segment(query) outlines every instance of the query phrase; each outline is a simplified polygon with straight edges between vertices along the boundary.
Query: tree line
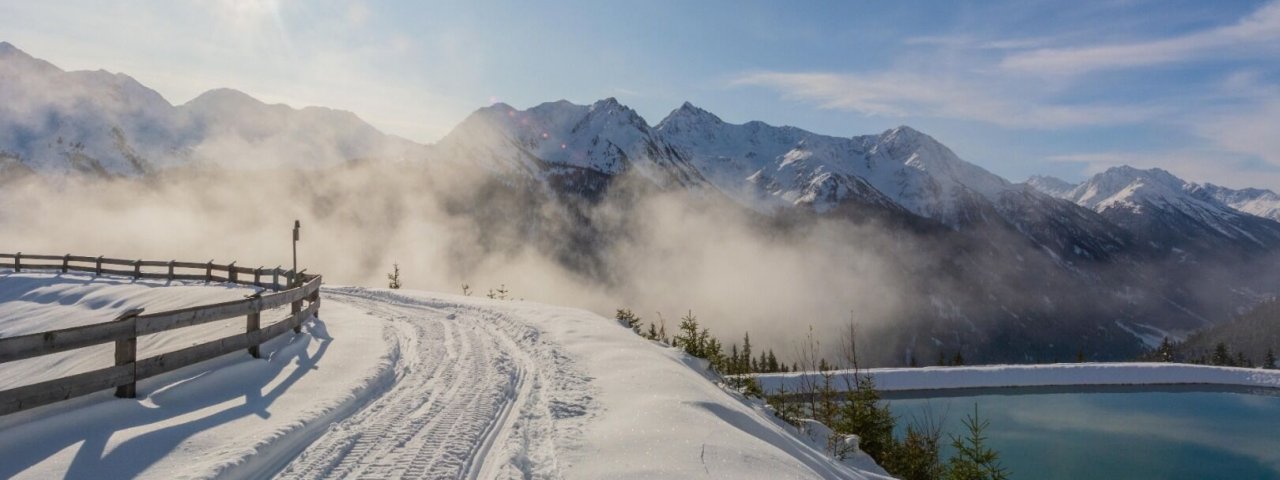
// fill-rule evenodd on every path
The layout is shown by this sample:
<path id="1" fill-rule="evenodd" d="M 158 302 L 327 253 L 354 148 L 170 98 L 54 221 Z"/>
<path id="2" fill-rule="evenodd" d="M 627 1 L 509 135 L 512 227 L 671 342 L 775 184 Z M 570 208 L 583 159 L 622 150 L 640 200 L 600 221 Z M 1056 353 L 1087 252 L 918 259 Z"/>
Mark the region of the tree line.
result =
<path id="1" fill-rule="evenodd" d="M 790 366 L 778 361 L 772 349 L 754 353 L 749 332 L 744 333 L 742 344 L 733 343 L 727 348 L 701 324 L 691 311 L 682 317 L 674 335 L 668 336 L 664 319 L 645 327 L 642 319 L 629 309 L 617 309 L 615 318 L 623 325 L 644 338 L 677 348 L 694 357 L 707 360 L 709 367 L 723 377 L 725 386 L 750 397 L 763 398 L 779 418 L 803 431 L 810 431 L 813 421 L 829 429 L 826 448 L 831 455 L 843 459 L 861 449 L 892 475 L 908 480 L 984 480 L 1007 479 L 1010 473 L 1001 465 L 998 453 L 986 444 L 989 421 L 981 418 L 977 409 L 963 421 L 965 432 L 949 439 L 956 452 L 944 462 L 940 455 L 942 436 L 940 423 L 933 418 L 918 419 L 908 424 L 903 435 L 894 436 L 898 421 L 880 395 L 871 376 L 861 373 L 858 362 L 856 324 L 849 324 L 841 345 L 842 363 L 832 363 L 819 354 L 820 345 L 811 328 L 795 362 Z M 754 373 L 810 372 L 817 375 L 802 375 L 798 391 L 763 392 Z M 840 376 L 845 384 L 840 389 L 834 372 L 838 369 L 853 369 L 853 375 Z M 957 352 L 950 364 L 963 365 L 963 357 Z"/>

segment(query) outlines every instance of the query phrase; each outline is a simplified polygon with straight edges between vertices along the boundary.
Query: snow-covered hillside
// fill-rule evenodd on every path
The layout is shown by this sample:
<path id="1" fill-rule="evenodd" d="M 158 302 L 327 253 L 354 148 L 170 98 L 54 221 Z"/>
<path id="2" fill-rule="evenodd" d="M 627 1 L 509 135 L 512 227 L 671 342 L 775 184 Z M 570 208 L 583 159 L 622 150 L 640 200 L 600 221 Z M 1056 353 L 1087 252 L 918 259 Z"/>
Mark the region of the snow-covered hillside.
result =
<path id="1" fill-rule="evenodd" d="M 106 392 L 0 418 L 0 477 L 260 478 L 276 471 L 282 478 L 660 478 L 885 478 L 873 464 L 860 469 L 833 460 L 762 408 L 716 386 L 700 361 L 644 340 L 612 321 L 581 310 L 448 295 L 342 287 L 324 289 L 320 319 L 307 323 L 302 334 L 283 336 L 264 347 L 265 361 L 234 354 L 140 383 L 138 400 L 115 399 Z M 138 306 L 175 307 L 178 303 L 168 292 L 194 302 L 237 293 L 218 286 L 163 287 L 150 283 L 87 277 L 7 273 L 0 280 L 0 326 L 13 333 L 41 329 L 41 319 L 64 317 L 109 318 L 116 310 Z M 10 379 L 41 374 L 48 365 L 23 361 L 7 364 L 0 374 Z"/>
<path id="2" fill-rule="evenodd" d="M 422 146 L 383 134 L 350 113 L 314 107 L 298 110 L 282 105 L 268 105 L 235 90 L 221 89 L 208 92 L 183 105 L 175 106 L 154 91 L 125 74 L 102 71 L 64 71 L 48 62 L 32 57 L 11 44 L 0 41 L 0 117 L 0 173 L 15 168 L 42 173 L 61 174 L 71 172 L 99 176 L 147 174 L 196 161 L 243 168 L 280 165 L 330 165 L 348 160 L 368 158 L 401 159 L 422 157 Z"/>

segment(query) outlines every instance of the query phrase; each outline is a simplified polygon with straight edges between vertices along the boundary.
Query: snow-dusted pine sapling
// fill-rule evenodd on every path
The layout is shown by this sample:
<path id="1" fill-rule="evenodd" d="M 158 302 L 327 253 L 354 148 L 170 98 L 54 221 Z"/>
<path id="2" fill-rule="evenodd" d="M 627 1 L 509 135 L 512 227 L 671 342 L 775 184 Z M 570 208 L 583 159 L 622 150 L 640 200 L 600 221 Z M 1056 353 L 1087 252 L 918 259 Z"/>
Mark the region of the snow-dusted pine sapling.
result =
<path id="1" fill-rule="evenodd" d="M 695 357 L 705 358 L 700 341 L 698 319 L 689 311 L 681 320 L 679 327 L 680 333 L 673 338 L 674 346 L 680 347 L 688 354 Z"/>
<path id="2" fill-rule="evenodd" d="M 393 264 L 393 272 L 386 275 L 389 281 L 388 288 L 393 289 L 401 289 L 400 270 L 397 264 Z"/>
<path id="3" fill-rule="evenodd" d="M 665 320 L 659 311 L 657 315 L 659 319 L 658 338 L 656 339 L 671 346 L 671 342 L 669 341 L 667 332 L 665 326 Z"/>
<path id="4" fill-rule="evenodd" d="M 952 444 L 956 451 L 949 461 L 947 477 L 952 480 L 1004 480 L 1009 477 L 1009 473 L 1000 463 L 998 453 L 984 444 L 987 439 L 984 432 L 989 425 L 989 421 L 980 419 L 976 403 L 973 415 L 966 418 L 963 423 L 967 430 L 966 436 L 962 437 L 952 436 Z"/>
<path id="5" fill-rule="evenodd" d="M 641 318 L 628 309 L 617 309 L 615 317 L 621 324 L 633 330 L 637 334 L 641 334 Z"/>
<path id="6" fill-rule="evenodd" d="M 893 444 L 882 465 L 893 475 L 904 480 L 934 480 L 944 477 L 945 469 L 941 463 L 939 454 L 941 433 L 940 423 L 930 416 L 917 418 L 907 425 L 906 432 L 902 440 Z"/>
<path id="7" fill-rule="evenodd" d="M 1277 359 L 1273 349 L 1269 347 L 1266 352 L 1263 363 L 1262 367 L 1268 369 L 1277 369 Z"/>

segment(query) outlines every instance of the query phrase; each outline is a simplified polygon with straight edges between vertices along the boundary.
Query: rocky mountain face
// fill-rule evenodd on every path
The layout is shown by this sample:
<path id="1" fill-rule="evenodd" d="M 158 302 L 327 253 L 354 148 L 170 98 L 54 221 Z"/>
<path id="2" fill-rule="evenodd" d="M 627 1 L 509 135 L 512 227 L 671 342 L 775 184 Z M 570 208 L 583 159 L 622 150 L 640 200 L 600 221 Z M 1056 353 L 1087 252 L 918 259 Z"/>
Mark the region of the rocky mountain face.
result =
<path id="1" fill-rule="evenodd" d="M 1161 170 L 1112 169 L 1077 185 L 1044 176 L 1015 184 L 964 160 L 931 136 L 904 126 L 873 135 L 836 137 L 755 121 L 735 125 L 686 102 L 654 126 L 612 98 L 581 106 L 560 100 L 522 110 L 500 103 L 476 111 L 435 145 L 420 145 L 383 134 L 348 112 L 265 104 L 234 90 L 214 90 L 178 107 L 125 75 L 102 72 L 66 72 L 0 42 L 0 178 L 34 174 L 111 176 L 145 176 L 190 163 L 235 168 L 273 166 L 325 168 L 362 159 L 411 160 L 416 165 L 444 165 L 491 178 L 470 201 L 444 208 L 492 218 L 492 225 L 508 225 L 503 237 L 521 238 L 571 269 L 607 284 L 614 272 L 600 253 L 619 240 L 615 223 L 633 213 L 623 207 L 604 216 L 592 209 L 622 191 L 688 192 L 693 198 L 730 203 L 758 218 L 765 235 L 800 231 L 817 220 L 876 225 L 899 242 L 894 252 L 879 252 L 917 285 L 903 316 L 881 325 L 869 353 L 877 364 L 900 364 L 960 351 L 975 361 L 1039 361 L 1073 358 L 1079 352 L 1096 359 L 1130 358 L 1162 337 L 1197 330 L 1280 288 L 1280 280 L 1262 267 L 1280 244 L 1279 197 L 1270 192 L 1191 184 Z M 481 232 L 479 242 L 492 242 L 493 232 Z"/>
<path id="2" fill-rule="evenodd" d="M 1263 189 L 1233 190 L 1212 185 L 1200 185 L 1188 182 L 1160 169 L 1143 170 L 1125 166 L 1111 168 L 1067 190 L 1060 189 L 1061 184 L 1039 180 L 1033 185 L 1048 194 L 1052 194 L 1097 212 L 1112 222 L 1135 234 L 1135 238 L 1157 250 L 1177 254 L 1191 252 L 1199 256 L 1237 255 L 1241 252 L 1270 252 L 1280 245 L 1280 223 L 1265 216 L 1271 207 L 1266 206 L 1276 195 Z M 1243 211 L 1232 205 L 1248 208 L 1263 215 Z"/>

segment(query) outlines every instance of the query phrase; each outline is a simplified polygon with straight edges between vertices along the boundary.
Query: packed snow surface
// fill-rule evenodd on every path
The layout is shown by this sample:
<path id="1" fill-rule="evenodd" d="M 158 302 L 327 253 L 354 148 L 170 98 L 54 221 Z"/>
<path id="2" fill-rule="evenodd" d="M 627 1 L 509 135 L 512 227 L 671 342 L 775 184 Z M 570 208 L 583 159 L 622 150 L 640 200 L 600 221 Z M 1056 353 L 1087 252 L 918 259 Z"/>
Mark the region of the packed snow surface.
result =
<path id="1" fill-rule="evenodd" d="M 1082 363 L 1075 364 L 1019 365 L 867 369 L 861 371 L 874 379 L 877 389 L 887 391 L 1007 387 L 1113 385 L 1215 385 L 1270 388 L 1280 388 L 1280 371 L 1242 368 L 1163 363 Z M 759 380 L 765 391 L 777 391 L 781 386 L 793 392 L 814 381 L 815 375 L 802 373 L 760 375 Z M 854 374 L 852 370 L 834 372 L 837 386 L 846 385 L 844 379 Z"/>
<path id="2" fill-rule="evenodd" d="M 815 440 L 802 438 L 761 406 L 717 387 L 701 362 L 639 337 L 615 322 L 585 311 L 527 303 L 415 292 L 325 287 L 319 318 L 307 323 L 302 334 L 287 334 L 263 346 L 264 360 L 233 354 L 139 383 L 139 399 L 114 399 L 108 391 L 0 418 L 0 477 L 155 478 L 472 478 L 885 478 L 878 467 L 861 462 L 862 469 L 830 459 Z M 43 329 L 38 323 L 59 316 L 111 318 L 114 311 L 171 301 L 162 292 L 182 293 L 197 303 L 244 292 L 219 286 L 171 286 L 106 278 L 0 273 L 0 326 L 5 336 Z M 33 359 L 4 364 L 0 377 L 11 385 L 30 382 L 12 379 L 41 375 L 49 365 Z M 172 341 L 175 349 L 208 338 L 206 333 Z M 243 328 L 243 322 L 231 319 L 229 328 Z"/>

